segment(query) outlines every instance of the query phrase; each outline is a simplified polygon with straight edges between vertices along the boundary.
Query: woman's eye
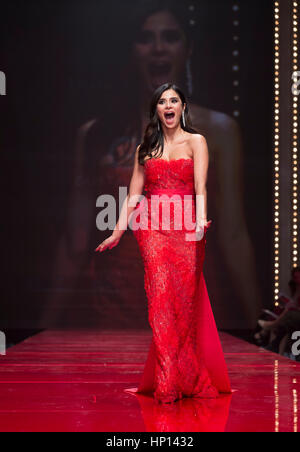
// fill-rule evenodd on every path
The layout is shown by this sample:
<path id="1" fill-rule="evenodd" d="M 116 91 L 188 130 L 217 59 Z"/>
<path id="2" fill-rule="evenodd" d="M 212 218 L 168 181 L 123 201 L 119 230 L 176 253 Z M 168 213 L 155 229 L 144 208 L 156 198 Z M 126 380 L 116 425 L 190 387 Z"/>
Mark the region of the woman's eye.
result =
<path id="1" fill-rule="evenodd" d="M 174 103 L 178 103 L 178 99 L 171 99 L 170 102 L 172 102 L 174 105 Z M 158 103 L 159 104 L 161 105 L 165 103 L 165 100 L 161 99 L 163 100 L 159 100 Z"/>

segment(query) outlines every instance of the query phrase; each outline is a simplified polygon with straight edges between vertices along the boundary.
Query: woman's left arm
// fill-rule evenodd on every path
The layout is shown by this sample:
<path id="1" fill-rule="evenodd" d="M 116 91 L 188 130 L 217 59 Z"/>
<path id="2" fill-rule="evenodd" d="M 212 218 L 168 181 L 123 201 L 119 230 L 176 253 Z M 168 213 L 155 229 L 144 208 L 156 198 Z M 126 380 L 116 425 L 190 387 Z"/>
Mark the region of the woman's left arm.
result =
<path id="1" fill-rule="evenodd" d="M 191 145 L 193 154 L 194 166 L 194 182 L 196 197 L 196 231 L 200 229 L 201 227 L 208 226 L 207 217 L 207 191 L 206 187 L 207 179 L 207 175 L 209 163 L 209 155 L 207 142 L 204 136 L 198 134 L 194 134 L 191 139 Z"/>

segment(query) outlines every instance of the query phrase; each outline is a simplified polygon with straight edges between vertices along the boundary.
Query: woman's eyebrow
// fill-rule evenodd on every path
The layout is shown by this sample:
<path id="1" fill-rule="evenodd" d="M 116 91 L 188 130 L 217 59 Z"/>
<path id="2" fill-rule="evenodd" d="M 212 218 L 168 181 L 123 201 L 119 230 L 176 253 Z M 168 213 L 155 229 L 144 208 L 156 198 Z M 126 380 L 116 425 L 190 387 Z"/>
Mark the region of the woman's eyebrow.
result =
<path id="1" fill-rule="evenodd" d="M 178 100 L 178 97 L 171 97 L 170 100 Z M 160 100 L 168 100 L 165 98 L 160 98 Z"/>

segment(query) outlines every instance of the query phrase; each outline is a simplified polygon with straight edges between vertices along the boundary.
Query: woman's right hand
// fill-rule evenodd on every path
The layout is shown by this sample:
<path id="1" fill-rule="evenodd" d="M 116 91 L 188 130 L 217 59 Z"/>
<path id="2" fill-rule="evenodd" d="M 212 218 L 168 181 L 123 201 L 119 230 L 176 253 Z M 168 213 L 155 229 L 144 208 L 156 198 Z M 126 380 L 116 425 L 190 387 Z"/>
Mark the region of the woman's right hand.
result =
<path id="1" fill-rule="evenodd" d="M 103 241 L 95 250 L 97 253 L 97 251 L 101 252 L 108 248 L 111 249 L 116 246 L 119 242 L 121 238 L 121 236 L 112 234 L 112 235 Z"/>

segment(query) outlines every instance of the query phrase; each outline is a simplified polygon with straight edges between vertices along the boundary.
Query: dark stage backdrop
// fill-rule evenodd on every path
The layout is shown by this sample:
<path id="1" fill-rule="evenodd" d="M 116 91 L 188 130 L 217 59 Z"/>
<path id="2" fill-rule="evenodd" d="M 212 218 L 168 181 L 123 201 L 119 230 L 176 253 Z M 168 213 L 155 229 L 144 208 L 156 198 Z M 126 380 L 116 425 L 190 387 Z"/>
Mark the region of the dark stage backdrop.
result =
<path id="1" fill-rule="evenodd" d="M 118 196 L 119 186 L 129 186 L 135 148 L 140 141 L 144 124 L 142 120 L 154 88 L 165 81 L 172 81 L 180 85 L 187 94 L 193 121 L 208 142 L 210 154 L 208 181 L 208 217 L 213 223 L 208 233 L 204 272 L 218 328 L 247 328 L 253 325 L 261 303 L 268 306 L 272 300 L 271 276 L 272 272 L 272 166 L 273 12 L 271 0 L 206 0 L 190 1 L 96 0 L 32 0 L 22 1 L 10 0 L 1 5 L 1 68 L 7 76 L 7 96 L 0 96 L 1 126 L 2 266 L 0 316 L 0 328 L 81 327 L 132 328 L 147 327 L 147 302 L 144 289 L 142 260 L 132 231 L 128 230 L 114 249 L 96 255 L 94 248 L 112 232 L 96 230 L 96 217 L 100 210 L 96 205 L 97 196 L 106 193 Z"/>

